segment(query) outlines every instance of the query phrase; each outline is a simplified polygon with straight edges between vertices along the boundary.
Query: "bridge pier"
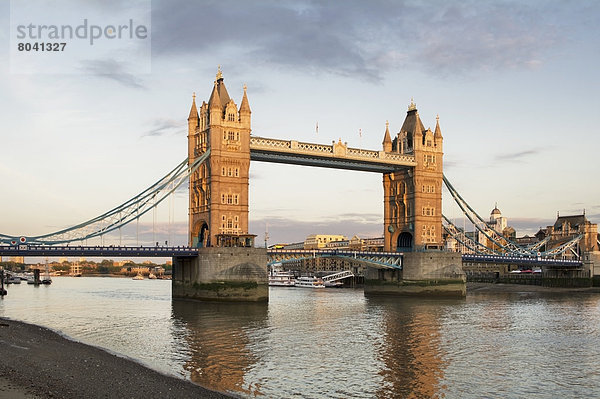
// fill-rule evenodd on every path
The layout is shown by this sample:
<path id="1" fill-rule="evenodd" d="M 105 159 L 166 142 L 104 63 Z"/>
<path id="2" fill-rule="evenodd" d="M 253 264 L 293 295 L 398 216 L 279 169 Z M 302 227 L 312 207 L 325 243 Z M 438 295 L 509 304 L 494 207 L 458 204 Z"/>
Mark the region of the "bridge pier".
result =
<path id="1" fill-rule="evenodd" d="M 460 253 L 433 251 L 413 252 L 403 253 L 403 270 L 366 268 L 364 295 L 384 295 L 438 297 L 454 297 L 461 298 L 466 296 L 466 278 L 462 268 L 462 258 Z"/>
<path id="2" fill-rule="evenodd" d="M 245 247 L 210 247 L 199 249 L 198 257 L 173 257 L 172 298 L 184 298 L 210 301 L 247 302 L 268 302 L 268 289 L 267 256 L 266 249 Z"/>

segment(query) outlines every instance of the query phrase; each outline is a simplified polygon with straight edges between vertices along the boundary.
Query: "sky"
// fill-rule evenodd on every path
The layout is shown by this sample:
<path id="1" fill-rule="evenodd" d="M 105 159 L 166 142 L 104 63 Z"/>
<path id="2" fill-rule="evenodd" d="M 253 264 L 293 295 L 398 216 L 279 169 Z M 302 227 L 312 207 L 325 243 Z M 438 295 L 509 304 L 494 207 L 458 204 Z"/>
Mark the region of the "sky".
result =
<path id="1" fill-rule="evenodd" d="M 438 115 L 444 139 L 445 175 L 471 206 L 486 220 L 496 204 L 520 236 L 554 223 L 557 214 L 585 214 L 593 223 L 600 223 L 599 149 L 600 61 L 600 4 L 596 1 L 424 1 L 380 0 L 358 1 L 231 1 L 135 0 L 124 5 L 117 1 L 33 0 L 29 2 L 1 0 L 0 9 L 0 111 L 2 116 L 0 170 L 0 232 L 18 237 L 48 233 L 86 221 L 131 198 L 162 177 L 187 156 L 187 118 L 194 91 L 199 102 L 208 100 L 219 64 L 230 95 L 239 106 L 245 83 L 252 112 L 252 135 L 324 143 L 340 139 L 352 147 L 380 150 L 387 120 L 392 134 L 398 133 L 413 98 L 425 127 L 434 127 Z M 382 175 L 367 173 L 253 162 L 250 171 L 250 229 L 261 243 L 268 228 L 270 242 L 299 242 L 312 233 L 370 237 L 383 235 Z M 101 27 L 132 21 L 147 28 L 146 37 L 68 41 L 65 51 L 52 53 L 18 51 L 18 43 L 40 41 L 29 36 L 19 39 L 17 25 L 25 23 L 40 25 L 82 24 L 84 19 Z M 103 242 L 150 245 L 154 240 L 183 246 L 187 240 L 187 190 L 179 190 L 169 204 Z M 446 191 L 443 196 L 444 214 L 460 223 L 460 212 Z"/>

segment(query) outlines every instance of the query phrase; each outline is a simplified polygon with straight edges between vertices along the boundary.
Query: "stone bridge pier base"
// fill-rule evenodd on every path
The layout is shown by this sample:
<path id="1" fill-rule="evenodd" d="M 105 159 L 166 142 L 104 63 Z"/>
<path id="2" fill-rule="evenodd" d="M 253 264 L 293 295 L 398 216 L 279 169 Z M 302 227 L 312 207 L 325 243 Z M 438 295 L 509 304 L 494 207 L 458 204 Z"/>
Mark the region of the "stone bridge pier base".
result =
<path id="1" fill-rule="evenodd" d="M 173 257 L 172 298 L 185 298 L 210 301 L 229 301 L 268 302 L 268 280 L 267 265 L 268 259 L 266 249 L 262 248 L 232 247 L 200 248 L 199 256 L 194 258 Z"/>
<path id="2" fill-rule="evenodd" d="M 388 295 L 434 297 L 449 297 L 462 298 L 466 296 L 466 277 L 462 269 L 462 258 L 460 253 L 433 251 L 411 252 L 403 254 L 403 270 L 366 268 L 364 295 Z"/>

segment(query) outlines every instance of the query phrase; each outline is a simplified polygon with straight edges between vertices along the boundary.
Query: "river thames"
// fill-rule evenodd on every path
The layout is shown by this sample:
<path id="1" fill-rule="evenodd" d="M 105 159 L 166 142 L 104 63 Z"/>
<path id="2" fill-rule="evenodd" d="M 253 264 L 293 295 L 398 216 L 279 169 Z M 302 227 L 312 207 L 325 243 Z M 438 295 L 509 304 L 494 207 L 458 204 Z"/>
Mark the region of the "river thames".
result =
<path id="1" fill-rule="evenodd" d="M 600 391 L 600 293 L 545 293 L 469 294 L 465 300 L 446 300 L 364 297 L 361 289 L 332 289 L 270 288 L 270 304 L 224 304 L 171 300 L 171 281 L 153 280 L 135 281 L 123 278 L 80 278 L 55 277 L 51 286 L 11 285 L 5 298 L 0 301 L 0 316 L 46 326 L 71 338 L 136 360 L 154 369 L 190 380 L 211 389 L 233 393 L 242 397 L 297 398 L 504 398 L 599 397 Z"/>

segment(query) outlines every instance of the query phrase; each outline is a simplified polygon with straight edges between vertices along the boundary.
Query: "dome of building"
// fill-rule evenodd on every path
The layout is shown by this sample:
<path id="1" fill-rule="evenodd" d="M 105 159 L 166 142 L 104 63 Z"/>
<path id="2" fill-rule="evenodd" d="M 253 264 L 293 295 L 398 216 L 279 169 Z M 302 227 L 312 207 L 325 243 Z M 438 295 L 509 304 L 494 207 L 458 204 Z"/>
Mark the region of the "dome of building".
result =
<path id="1" fill-rule="evenodd" d="M 500 210 L 497 208 L 497 204 L 496 204 L 494 209 L 492 210 L 491 215 L 496 215 L 500 216 L 501 214 Z"/>

